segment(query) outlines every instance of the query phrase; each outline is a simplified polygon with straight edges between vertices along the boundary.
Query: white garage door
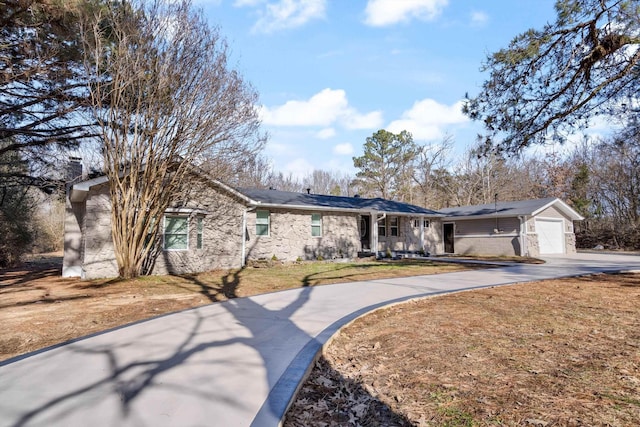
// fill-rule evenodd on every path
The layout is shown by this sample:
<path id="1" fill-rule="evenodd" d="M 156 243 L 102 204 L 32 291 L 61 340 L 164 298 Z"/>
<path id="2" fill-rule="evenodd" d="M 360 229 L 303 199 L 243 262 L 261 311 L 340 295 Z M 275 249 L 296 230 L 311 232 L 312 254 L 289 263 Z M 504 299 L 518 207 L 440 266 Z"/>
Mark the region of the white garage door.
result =
<path id="1" fill-rule="evenodd" d="M 563 221 L 559 221 L 536 219 L 536 231 L 538 235 L 540 254 L 560 254 L 564 253 L 564 238 Z"/>

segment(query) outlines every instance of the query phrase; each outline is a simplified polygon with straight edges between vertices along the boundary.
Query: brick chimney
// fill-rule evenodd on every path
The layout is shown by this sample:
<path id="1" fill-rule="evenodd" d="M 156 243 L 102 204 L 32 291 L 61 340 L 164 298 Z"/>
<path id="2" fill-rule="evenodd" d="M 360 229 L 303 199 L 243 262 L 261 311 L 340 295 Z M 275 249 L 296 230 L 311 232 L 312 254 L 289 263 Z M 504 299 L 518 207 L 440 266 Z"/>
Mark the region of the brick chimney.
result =
<path id="1" fill-rule="evenodd" d="M 83 167 L 81 161 L 83 160 L 79 157 L 69 157 L 69 161 L 67 165 L 67 171 L 66 169 L 67 174 L 66 178 L 67 182 L 77 182 L 81 180 L 83 173 Z"/>

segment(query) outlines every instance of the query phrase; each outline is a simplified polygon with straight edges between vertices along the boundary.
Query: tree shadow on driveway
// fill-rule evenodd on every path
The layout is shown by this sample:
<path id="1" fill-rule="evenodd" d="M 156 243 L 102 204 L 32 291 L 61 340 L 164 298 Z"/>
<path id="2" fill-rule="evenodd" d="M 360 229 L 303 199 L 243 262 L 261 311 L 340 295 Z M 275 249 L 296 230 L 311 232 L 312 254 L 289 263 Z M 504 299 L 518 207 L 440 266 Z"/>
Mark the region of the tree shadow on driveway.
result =
<path id="1" fill-rule="evenodd" d="M 313 288 L 305 288 L 292 293 L 268 298 L 262 304 L 251 298 L 242 298 L 170 315 L 78 340 L 54 349 L 0 364 L 0 375 L 3 385 L 0 395 L 0 417 L 11 426 L 24 426 L 34 424 L 69 424 L 88 417 L 110 424 L 137 424 L 148 425 L 167 424 L 161 413 L 171 412 L 170 408 L 157 408 L 157 401 L 172 401 L 179 407 L 177 412 L 182 413 L 188 408 L 196 410 L 184 421 L 201 416 L 197 423 L 221 421 L 219 425 L 228 425 L 219 411 L 230 413 L 229 423 L 238 417 L 251 420 L 269 392 L 295 355 L 291 350 L 313 338 L 296 326 L 291 318 L 308 300 Z M 251 384 L 233 384 L 235 374 L 235 379 L 249 378 L 262 384 L 256 387 Z M 258 389 L 258 394 L 252 396 L 252 389 Z"/>

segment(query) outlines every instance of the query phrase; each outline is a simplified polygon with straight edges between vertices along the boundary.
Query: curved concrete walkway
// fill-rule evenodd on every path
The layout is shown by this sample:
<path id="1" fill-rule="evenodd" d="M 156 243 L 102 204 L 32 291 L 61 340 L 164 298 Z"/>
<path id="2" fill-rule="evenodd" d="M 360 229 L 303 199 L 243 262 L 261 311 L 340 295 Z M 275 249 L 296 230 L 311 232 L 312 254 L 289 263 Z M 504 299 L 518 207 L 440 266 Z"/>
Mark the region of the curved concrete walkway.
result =
<path id="1" fill-rule="evenodd" d="M 52 349 L 0 363 L 0 426 L 277 426 L 298 384 L 316 353 L 332 334 L 347 322 L 377 307 L 414 298 L 461 290 L 608 271 L 640 270 L 640 256 L 583 254 L 570 257 L 549 258 L 546 265 L 518 265 L 485 270 L 341 284 L 298 289 L 219 303 L 158 318 L 75 341 Z"/>

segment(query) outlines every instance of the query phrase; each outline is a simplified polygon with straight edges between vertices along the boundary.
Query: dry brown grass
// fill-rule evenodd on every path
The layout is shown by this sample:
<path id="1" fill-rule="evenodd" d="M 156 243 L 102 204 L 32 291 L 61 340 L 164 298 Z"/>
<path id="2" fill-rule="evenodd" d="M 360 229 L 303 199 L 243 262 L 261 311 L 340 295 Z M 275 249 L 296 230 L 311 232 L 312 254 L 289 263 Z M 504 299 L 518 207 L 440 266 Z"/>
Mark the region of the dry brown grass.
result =
<path id="1" fill-rule="evenodd" d="M 280 264 L 266 268 L 247 268 L 242 270 L 214 271 L 190 276 L 150 276 L 132 280 L 106 279 L 85 281 L 60 277 L 60 257 L 34 260 L 22 269 L 0 271 L 0 360 L 107 329 L 160 315 L 231 298 L 248 296 L 305 286 L 314 286 L 331 283 L 449 272 L 473 267 L 431 262 L 377 262 L 373 261 L 346 263 L 314 262 L 294 264 Z"/>
<path id="2" fill-rule="evenodd" d="M 640 274 L 604 275 L 531 283 L 455 294 L 413 302 L 378 311 L 358 320 L 348 327 L 334 340 L 318 363 L 288 414 L 285 426 L 399 425 L 442 426 L 491 426 L 500 425 L 557 426 L 640 426 Z"/>

